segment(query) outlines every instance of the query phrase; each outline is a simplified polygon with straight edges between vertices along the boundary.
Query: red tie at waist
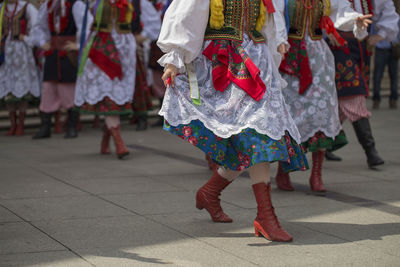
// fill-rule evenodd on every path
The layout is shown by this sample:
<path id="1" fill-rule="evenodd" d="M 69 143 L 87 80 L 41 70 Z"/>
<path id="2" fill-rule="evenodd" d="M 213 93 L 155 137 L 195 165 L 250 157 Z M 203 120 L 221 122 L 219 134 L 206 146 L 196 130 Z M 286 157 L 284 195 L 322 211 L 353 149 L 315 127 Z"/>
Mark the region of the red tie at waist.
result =
<path id="1" fill-rule="evenodd" d="M 231 82 L 233 82 L 255 100 L 260 101 L 265 93 L 266 87 L 259 75 L 260 75 L 260 71 L 257 67 L 246 54 L 242 46 L 232 41 L 224 40 L 220 40 L 218 41 L 212 41 L 208 47 L 203 51 L 203 55 L 212 61 L 212 75 L 214 88 L 218 91 L 223 92 L 227 89 Z"/>

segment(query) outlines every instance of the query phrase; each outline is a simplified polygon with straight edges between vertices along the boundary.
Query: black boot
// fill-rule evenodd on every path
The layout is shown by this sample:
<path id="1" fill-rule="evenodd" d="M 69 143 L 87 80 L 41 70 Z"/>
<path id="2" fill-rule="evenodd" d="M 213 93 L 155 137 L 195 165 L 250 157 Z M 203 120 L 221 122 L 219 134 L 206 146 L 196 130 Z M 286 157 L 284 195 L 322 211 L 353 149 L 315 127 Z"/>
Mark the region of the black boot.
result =
<path id="1" fill-rule="evenodd" d="M 72 108 L 68 110 L 68 118 L 66 130 L 64 137 L 64 138 L 68 139 L 71 138 L 75 138 L 78 136 L 77 125 L 79 117 L 79 111 Z"/>
<path id="2" fill-rule="evenodd" d="M 142 114 L 138 116 L 138 122 L 137 126 L 136 131 L 143 131 L 147 129 L 147 114 L 143 115 Z"/>
<path id="3" fill-rule="evenodd" d="M 365 151 L 367 158 L 367 162 L 369 167 L 372 168 L 372 167 L 384 164 L 384 162 L 382 158 L 381 158 L 376 150 L 375 145 L 374 139 L 372 135 L 372 132 L 369 121 L 367 118 L 363 118 L 359 120 L 352 123 L 354 128 L 359 142 L 362 146 Z"/>
<path id="4" fill-rule="evenodd" d="M 49 113 L 41 112 L 41 126 L 39 132 L 38 132 L 31 138 L 34 139 L 40 139 L 47 138 L 51 137 L 51 121 L 52 113 Z"/>
<path id="5" fill-rule="evenodd" d="M 325 155 L 326 160 L 333 161 L 342 161 L 342 158 L 341 158 L 333 153 L 334 152 L 328 151 L 327 152 L 326 150 Z"/>

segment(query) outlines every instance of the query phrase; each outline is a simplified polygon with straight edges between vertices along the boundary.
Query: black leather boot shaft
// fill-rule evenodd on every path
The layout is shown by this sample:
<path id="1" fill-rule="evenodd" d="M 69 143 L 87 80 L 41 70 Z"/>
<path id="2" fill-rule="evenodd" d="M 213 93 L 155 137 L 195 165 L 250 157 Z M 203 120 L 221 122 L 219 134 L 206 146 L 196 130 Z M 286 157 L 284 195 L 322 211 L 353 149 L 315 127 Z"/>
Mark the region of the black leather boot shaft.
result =
<path id="1" fill-rule="evenodd" d="M 69 138 L 75 138 L 78 136 L 77 125 L 79 117 L 79 111 L 74 109 L 70 109 L 69 111 L 68 109 L 68 118 L 66 131 L 64 137 L 64 138 L 68 139 Z"/>
<path id="2" fill-rule="evenodd" d="M 47 138 L 51 137 L 51 123 L 52 113 L 49 113 L 41 112 L 41 126 L 38 133 L 37 133 L 31 138 L 34 139 L 40 139 Z"/>
<path id="3" fill-rule="evenodd" d="M 365 151 L 367 158 L 367 162 L 370 167 L 374 167 L 375 166 L 384 164 L 383 160 L 379 155 L 375 147 L 375 142 L 372 133 L 371 127 L 368 118 L 363 118 L 359 120 L 352 123 L 359 142 L 362 146 Z"/>

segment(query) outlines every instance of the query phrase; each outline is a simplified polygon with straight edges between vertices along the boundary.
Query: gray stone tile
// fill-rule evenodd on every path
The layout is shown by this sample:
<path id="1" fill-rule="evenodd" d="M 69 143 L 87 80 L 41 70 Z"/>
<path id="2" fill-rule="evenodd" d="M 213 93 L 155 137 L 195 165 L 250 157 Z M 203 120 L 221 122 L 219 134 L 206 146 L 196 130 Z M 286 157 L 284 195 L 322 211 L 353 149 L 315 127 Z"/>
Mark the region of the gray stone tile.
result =
<path id="1" fill-rule="evenodd" d="M 0 199 L 32 198 L 39 197 L 69 196 L 85 195 L 86 193 L 79 190 L 68 185 L 48 177 L 46 175 L 35 172 L 29 172 L 20 176 L 14 173 L 12 176 L 8 176 L 0 179 Z"/>
<path id="2" fill-rule="evenodd" d="M 91 218 L 83 219 L 65 220 L 39 221 L 35 223 L 38 227 L 58 240 L 73 250 L 80 249 L 103 248 L 140 247 L 163 243 L 167 243 L 186 238 L 186 236 L 160 224 L 144 218 L 140 216 L 123 216 L 121 217 Z"/>
<path id="3" fill-rule="evenodd" d="M 5 267 L 9 267 L 13 266 L 18 267 L 22 266 L 39 267 L 81 267 L 94 266 L 69 251 L 49 251 L 45 252 L 29 253 L 18 254 L 0 255 L 0 266 Z"/>
<path id="4" fill-rule="evenodd" d="M 91 196 L 69 196 L 68 197 L 46 198 L 26 199 L 6 200 L 2 201 L 3 205 L 12 210 L 21 216 L 26 220 L 30 221 L 45 220 L 67 219 L 84 218 L 92 218 L 114 216 L 123 216 L 130 215 L 131 213 L 123 209 L 98 198 Z"/>
<path id="5" fill-rule="evenodd" d="M 86 259 L 97 266 L 152 266 L 161 265 L 184 266 L 255 266 L 249 261 L 239 257 L 228 251 L 224 251 L 194 239 L 182 239 L 166 244 L 162 243 L 141 247 L 126 247 L 118 249 L 103 249 L 105 248 L 85 250 L 78 249 L 78 253 L 82 255 Z"/>
<path id="6" fill-rule="evenodd" d="M 117 194 L 140 193 L 152 192 L 175 191 L 182 191 L 182 189 L 164 182 L 160 179 L 159 181 L 153 179 L 149 177 L 137 176 L 132 177 L 115 177 L 92 179 L 79 179 L 71 180 L 70 183 L 76 186 L 94 194 Z"/>
<path id="7" fill-rule="evenodd" d="M 108 195 L 102 196 L 111 201 L 136 212 L 143 215 L 150 214 L 176 214 L 196 211 L 195 205 L 195 196 L 194 192 L 156 192 L 152 193 L 135 194 L 119 195 Z M 224 207 L 232 206 L 227 203 L 223 203 Z"/>
<path id="8" fill-rule="evenodd" d="M 21 219 L 17 216 L 8 210 L 0 206 L 0 223 L 11 222 L 18 222 L 23 220 Z"/>
<path id="9" fill-rule="evenodd" d="M 24 222 L 17 222 L 13 223 L 0 223 L 0 254 L 11 254 L 18 253 L 37 252 L 57 250 L 64 250 L 65 248 L 61 245 L 37 229 L 33 227 L 29 224 Z"/>

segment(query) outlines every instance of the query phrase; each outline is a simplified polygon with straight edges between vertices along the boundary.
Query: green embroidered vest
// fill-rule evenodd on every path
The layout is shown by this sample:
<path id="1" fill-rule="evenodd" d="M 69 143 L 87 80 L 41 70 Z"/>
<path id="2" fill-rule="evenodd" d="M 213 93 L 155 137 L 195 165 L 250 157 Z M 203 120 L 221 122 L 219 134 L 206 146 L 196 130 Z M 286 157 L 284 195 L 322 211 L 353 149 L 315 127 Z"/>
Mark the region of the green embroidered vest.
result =
<path id="1" fill-rule="evenodd" d="M 12 36 L 10 37 L 14 40 L 19 40 L 20 35 L 24 35 L 26 34 L 27 26 L 26 14 L 26 10 L 28 3 L 16 14 L 15 14 L 11 21 L 5 16 L 3 17 L 5 17 L 3 21 L 3 37 L 8 34 L 11 29 Z"/>
<path id="2" fill-rule="evenodd" d="M 112 30 L 114 22 L 115 20 L 115 23 L 116 31 L 121 34 L 125 34 L 132 33 L 131 26 L 131 21 L 125 21 L 121 22 L 120 19 L 120 10 L 114 5 L 110 4 L 108 0 L 104 0 L 104 4 L 102 17 L 99 30 L 101 32 L 105 32 L 110 33 Z M 92 27 L 92 29 L 96 29 L 96 21 L 94 21 Z"/>
<path id="3" fill-rule="evenodd" d="M 288 3 L 289 18 L 290 24 L 288 37 L 292 39 L 296 39 L 300 40 L 304 39 L 307 29 L 311 39 L 316 40 L 322 39 L 322 30 L 320 26 L 320 22 L 323 16 L 324 4 L 322 0 L 289 0 Z"/>
<path id="4" fill-rule="evenodd" d="M 261 33 L 256 30 L 256 23 L 260 13 L 260 6 L 261 0 L 224 0 L 224 25 L 221 29 L 217 30 L 210 27 L 210 23 L 208 24 L 205 35 L 205 40 L 220 40 L 222 39 L 243 42 L 243 34 L 247 33 L 252 40 L 257 43 L 260 43 L 265 41 Z"/>

